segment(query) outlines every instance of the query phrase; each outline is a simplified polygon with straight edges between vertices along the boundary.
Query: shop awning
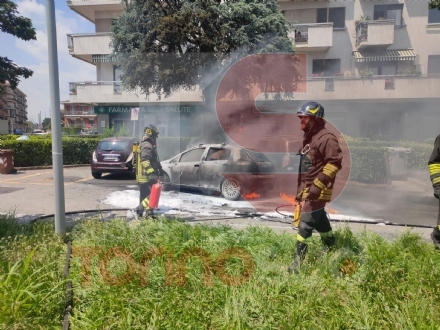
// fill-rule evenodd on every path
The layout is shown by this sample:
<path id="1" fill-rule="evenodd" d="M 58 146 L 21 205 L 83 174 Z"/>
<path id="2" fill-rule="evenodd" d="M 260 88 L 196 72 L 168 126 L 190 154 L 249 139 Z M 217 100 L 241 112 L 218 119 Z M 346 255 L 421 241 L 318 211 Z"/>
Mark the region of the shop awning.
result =
<path id="1" fill-rule="evenodd" d="M 360 62 L 383 61 L 402 61 L 406 60 L 411 61 L 416 60 L 416 55 L 411 48 L 404 50 L 387 50 L 383 52 L 378 53 L 378 52 L 373 53 L 371 52 L 367 52 L 353 51 L 353 56 L 356 62 Z"/>

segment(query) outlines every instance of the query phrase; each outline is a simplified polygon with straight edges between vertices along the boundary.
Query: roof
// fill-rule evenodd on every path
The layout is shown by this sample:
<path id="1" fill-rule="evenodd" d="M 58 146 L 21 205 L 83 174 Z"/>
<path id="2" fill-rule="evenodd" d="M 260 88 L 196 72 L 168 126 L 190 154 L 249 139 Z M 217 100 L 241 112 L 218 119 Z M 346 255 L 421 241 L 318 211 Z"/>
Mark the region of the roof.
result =
<path id="1" fill-rule="evenodd" d="M 404 50 L 387 50 L 380 52 L 371 52 L 353 51 L 353 56 L 356 62 L 360 62 L 383 61 L 391 61 L 412 60 L 416 60 L 416 55 L 411 48 Z"/>

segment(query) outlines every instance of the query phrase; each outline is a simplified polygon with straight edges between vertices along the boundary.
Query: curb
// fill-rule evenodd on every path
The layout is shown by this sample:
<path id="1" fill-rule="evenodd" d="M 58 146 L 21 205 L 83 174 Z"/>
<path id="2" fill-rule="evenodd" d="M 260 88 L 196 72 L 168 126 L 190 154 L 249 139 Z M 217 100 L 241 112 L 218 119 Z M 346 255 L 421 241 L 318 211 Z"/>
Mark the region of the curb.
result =
<path id="1" fill-rule="evenodd" d="M 30 170 L 47 169 L 51 169 L 54 167 L 51 165 L 47 166 L 38 166 L 20 167 L 16 167 L 14 168 L 18 171 L 23 170 Z M 73 165 L 64 165 L 63 168 L 70 168 L 91 166 L 91 164 L 77 164 Z"/>

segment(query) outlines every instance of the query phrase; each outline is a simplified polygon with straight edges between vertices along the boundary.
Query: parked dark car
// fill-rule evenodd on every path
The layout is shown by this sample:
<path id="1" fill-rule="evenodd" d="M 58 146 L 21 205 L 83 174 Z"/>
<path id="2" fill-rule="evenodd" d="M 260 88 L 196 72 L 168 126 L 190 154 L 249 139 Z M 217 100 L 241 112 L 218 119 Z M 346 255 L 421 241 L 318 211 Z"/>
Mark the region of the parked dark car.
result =
<path id="1" fill-rule="evenodd" d="M 263 190 L 269 190 L 273 188 L 276 181 L 273 164 L 270 161 L 263 153 L 253 150 L 242 148 L 237 146 L 222 144 L 200 144 L 199 146 L 188 149 L 170 159 L 161 162 L 163 168 L 166 173 L 163 181 L 173 183 L 165 186 L 168 190 L 173 185 L 189 188 L 193 188 L 209 192 L 220 192 L 227 200 L 238 200 L 242 194 L 246 194 Z"/>
<path id="2" fill-rule="evenodd" d="M 136 138 L 124 137 L 112 137 L 101 140 L 93 153 L 91 168 L 92 176 L 97 179 L 101 178 L 102 173 L 125 173 L 123 172 L 133 173 L 133 167 L 131 159 L 132 147 L 134 143 L 138 142 Z"/>

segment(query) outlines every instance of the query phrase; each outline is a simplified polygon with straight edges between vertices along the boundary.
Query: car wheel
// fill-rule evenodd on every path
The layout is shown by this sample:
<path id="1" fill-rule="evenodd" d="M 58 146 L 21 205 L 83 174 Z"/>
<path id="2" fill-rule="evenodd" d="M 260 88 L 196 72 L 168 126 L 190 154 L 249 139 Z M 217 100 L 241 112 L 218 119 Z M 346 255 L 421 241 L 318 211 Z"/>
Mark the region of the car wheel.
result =
<path id="1" fill-rule="evenodd" d="M 221 192 L 224 198 L 228 200 L 235 201 L 241 198 L 241 185 L 237 179 L 232 178 L 230 179 L 224 180 L 221 187 Z"/>
<path id="2" fill-rule="evenodd" d="M 162 179 L 163 185 L 162 191 L 167 191 L 171 190 L 171 184 L 169 184 L 170 180 L 169 176 L 167 176 L 169 175 L 165 173 L 162 175 Z"/>
<path id="3" fill-rule="evenodd" d="M 100 179 L 102 175 L 102 173 L 96 172 L 92 172 L 92 176 L 96 179 Z"/>

